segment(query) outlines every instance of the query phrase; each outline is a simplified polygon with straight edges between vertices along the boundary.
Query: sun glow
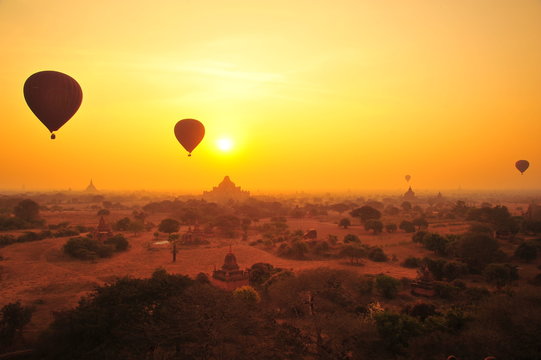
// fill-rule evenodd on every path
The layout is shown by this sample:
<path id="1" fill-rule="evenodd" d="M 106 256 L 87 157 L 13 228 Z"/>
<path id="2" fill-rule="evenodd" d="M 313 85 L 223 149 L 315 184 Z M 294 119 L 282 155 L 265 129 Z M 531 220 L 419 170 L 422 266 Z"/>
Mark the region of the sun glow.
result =
<path id="1" fill-rule="evenodd" d="M 232 150 L 233 146 L 234 145 L 232 140 L 229 138 L 219 138 L 216 143 L 218 148 L 223 152 L 228 152 Z"/>

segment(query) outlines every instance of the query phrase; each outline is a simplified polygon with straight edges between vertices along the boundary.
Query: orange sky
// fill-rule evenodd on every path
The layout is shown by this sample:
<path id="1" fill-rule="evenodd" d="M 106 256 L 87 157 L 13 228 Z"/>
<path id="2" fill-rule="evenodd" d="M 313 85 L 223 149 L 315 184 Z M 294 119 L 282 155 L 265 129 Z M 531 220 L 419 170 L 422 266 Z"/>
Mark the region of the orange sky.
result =
<path id="1" fill-rule="evenodd" d="M 92 176 L 99 189 L 141 189 L 192 192 L 210 188 L 227 175 L 244 188 L 254 191 L 337 191 L 405 188 L 404 174 L 411 174 L 414 189 L 518 189 L 541 188 L 541 2 L 537 0 L 338 0 L 222 0 L 120 1 L 0 0 L 0 99 L 1 189 L 51 189 L 84 188 Z M 50 141 L 48 132 L 27 107 L 21 92 L 26 77 L 40 70 L 58 70 L 76 78 L 83 90 L 83 102 L 77 114 Z M 207 136 L 189 159 L 172 134 L 175 122 L 183 118 L 197 118 L 206 125 Z M 222 153 L 215 142 L 226 135 L 236 144 L 230 153 Z M 530 159 L 531 167 L 522 177 L 514 168 L 515 160 Z"/>

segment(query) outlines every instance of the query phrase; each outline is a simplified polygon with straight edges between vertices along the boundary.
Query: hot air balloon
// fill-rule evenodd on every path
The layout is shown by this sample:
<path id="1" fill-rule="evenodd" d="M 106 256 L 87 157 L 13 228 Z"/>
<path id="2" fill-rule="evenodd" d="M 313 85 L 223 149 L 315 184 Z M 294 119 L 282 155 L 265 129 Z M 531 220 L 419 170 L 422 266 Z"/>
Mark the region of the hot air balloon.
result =
<path id="1" fill-rule="evenodd" d="M 56 131 L 66 123 L 77 111 L 81 105 L 82 97 L 82 91 L 80 85 L 71 77 L 65 74 L 54 71 L 41 71 L 30 76 L 26 81 L 24 85 L 23 91 L 25 99 L 30 109 L 49 130 L 51 133 L 51 139 L 55 139 L 54 131 Z"/>
<path id="2" fill-rule="evenodd" d="M 515 163 L 515 167 L 521 172 L 521 176 L 529 167 L 529 162 L 526 160 L 519 160 Z"/>
<path id="3" fill-rule="evenodd" d="M 184 119 L 177 122 L 175 126 L 174 131 L 176 137 L 179 142 L 188 152 L 188 156 L 191 156 L 191 153 L 201 141 L 203 138 L 205 133 L 205 129 L 203 125 L 200 121 L 193 119 Z"/>
<path id="4" fill-rule="evenodd" d="M 411 176 L 410 175 L 406 175 L 405 178 L 407 182 L 409 182 L 411 178 Z"/>

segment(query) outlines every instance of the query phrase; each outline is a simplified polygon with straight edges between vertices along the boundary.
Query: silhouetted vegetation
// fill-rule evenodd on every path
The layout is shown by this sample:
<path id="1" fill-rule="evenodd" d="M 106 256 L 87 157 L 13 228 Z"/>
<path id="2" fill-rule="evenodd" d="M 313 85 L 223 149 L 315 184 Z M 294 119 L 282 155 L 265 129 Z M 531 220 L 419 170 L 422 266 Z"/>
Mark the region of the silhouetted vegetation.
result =
<path id="1" fill-rule="evenodd" d="M 63 251 L 67 254 L 73 257 L 84 260 L 94 260 L 98 258 L 104 258 L 111 257 L 114 252 L 125 251 L 129 247 L 129 243 L 122 235 L 118 234 L 106 240 L 102 244 L 100 241 L 86 237 L 78 237 L 69 239 L 63 247 Z"/>

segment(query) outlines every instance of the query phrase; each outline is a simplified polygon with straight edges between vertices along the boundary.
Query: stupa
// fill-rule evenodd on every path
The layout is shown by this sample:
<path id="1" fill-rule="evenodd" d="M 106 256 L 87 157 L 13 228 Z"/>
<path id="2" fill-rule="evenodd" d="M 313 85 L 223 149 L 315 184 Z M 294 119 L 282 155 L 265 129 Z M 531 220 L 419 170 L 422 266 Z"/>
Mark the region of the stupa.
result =
<path id="1" fill-rule="evenodd" d="M 92 180 L 91 178 L 90 182 L 85 191 L 89 193 L 94 193 L 98 192 L 97 188 L 94 185 Z"/>
<path id="2" fill-rule="evenodd" d="M 236 258 L 232 251 L 230 245 L 229 252 L 225 255 L 224 263 L 220 269 L 214 269 L 212 276 L 212 283 L 216 286 L 226 290 L 232 291 L 239 287 L 244 286 L 249 284 L 249 270 L 247 269 L 243 270 L 238 266 Z"/>

